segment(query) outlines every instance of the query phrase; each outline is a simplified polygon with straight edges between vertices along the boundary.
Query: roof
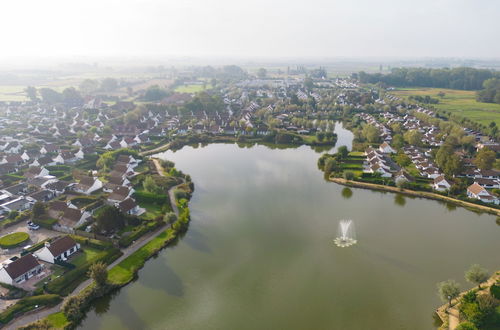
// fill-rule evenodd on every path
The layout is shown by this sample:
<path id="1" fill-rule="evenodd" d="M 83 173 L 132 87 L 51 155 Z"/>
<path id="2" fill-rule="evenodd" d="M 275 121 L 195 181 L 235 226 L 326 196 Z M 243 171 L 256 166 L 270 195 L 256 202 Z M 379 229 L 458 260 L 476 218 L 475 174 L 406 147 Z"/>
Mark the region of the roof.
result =
<path id="1" fill-rule="evenodd" d="M 68 208 L 66 203 L 62 201 L 54 201 L 50 203 L 49 208 L 50 210 L 59 211 L 63 211 L 67 209 L 65 208 Z"/>
<path id="2" fill-rule="evenodd" d="M 58 256 L 68 250 L 75 246 L 76 244 L 75 240 L 69 236 L 65 236 L 63 237 L 58 239 L 53 242 L 47 247 L 53 256 Z"/>
<path id="3" fill-rule="evenodd" d="M 131 210 L 137 206 L 136 202 L 132 199 L 130 198 L 128 198 L 123 201 L 119 203 L 119 207 L 121 211 L 126 212 L 130 211 Z"/>
<path id="4" fill-rule="evenodd" d="M 81 211 L 79 209 L 69 208 L 69 207 L 64 210 L 64 213 L 62 218 L 65 219 L 72 221 L 77 222 L 79 221 L 82 215 Z"/>
<path id="5" fill-rule="evenodd" d="M 41 265 L 39 263 L 36 259 L 32 254 L 27 254 L 23 256 L 9 264 L 4 266 L 4 268 L 12 279 L 15 279 L 37 267 Z"/>
<path id="6" fill-rule="evenodd" d="M 475 182 L 466 189 L 475 195 L 477 195 L 481 192 L 486 190 L 485 189 L 477 183 Z"/>

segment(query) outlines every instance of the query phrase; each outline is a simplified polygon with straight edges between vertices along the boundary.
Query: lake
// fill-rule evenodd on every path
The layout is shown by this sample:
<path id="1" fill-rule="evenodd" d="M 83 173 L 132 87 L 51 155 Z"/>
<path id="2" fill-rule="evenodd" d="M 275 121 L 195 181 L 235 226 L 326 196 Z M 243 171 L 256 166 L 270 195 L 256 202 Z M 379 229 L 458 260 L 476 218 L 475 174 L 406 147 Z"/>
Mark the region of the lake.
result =
<path id="1" fill-rule="evenodd" d="M 475 262 L 491 270 L 498 270 L 500 263 L 500 228 L 492 215 L 480 214 L 434 201 L 410 198 L 395 194 L 348 188 L 325 181 L 316 164 L 320 154 L 306 146 L 293 149 L 271 149 L 265 146 L 240 147 L 234 144 L 214 144 L 204 147 L 186 147 L 176 152 L 166 151 L 160 157 L 174 161 L 179 169 L 191 175 L 195 184 L 195 192 L 190 203 L 192 219 L 188 232 L 176 246 L 164 249 L 156 258 L 150 260 L 140 272 L 138 280 L 96 303 L 80 327 L 87 329 L 428 329 L 433 327 L 432 312 L 440 305 L 435 283 L 451 278 L 458 280 L 464 288 L 473 286 L 464 282 L 464 271 Z M 339 248 L 333 243 L 340 219 L 353 219 L 358 243 L 348 248 Z M 339 145 L 350 145 L 352 135 L 338 126 Z"/>

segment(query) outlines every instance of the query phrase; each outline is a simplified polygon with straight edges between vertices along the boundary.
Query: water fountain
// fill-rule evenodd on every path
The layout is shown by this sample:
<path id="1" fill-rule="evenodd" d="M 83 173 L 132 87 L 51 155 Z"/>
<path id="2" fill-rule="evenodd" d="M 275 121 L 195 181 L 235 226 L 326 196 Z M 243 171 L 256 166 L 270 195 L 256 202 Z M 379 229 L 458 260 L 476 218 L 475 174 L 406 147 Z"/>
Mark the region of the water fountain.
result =
<path id="1" fill-rule="evenodd" d="M 339 236 L 334 239 L 334 243 L 339 247 L 348 247 L 357 243 L 357 239 L 356 241 L 355 236 L 354 222 L 351 220 L 341 220 L 339 223 Z"/>

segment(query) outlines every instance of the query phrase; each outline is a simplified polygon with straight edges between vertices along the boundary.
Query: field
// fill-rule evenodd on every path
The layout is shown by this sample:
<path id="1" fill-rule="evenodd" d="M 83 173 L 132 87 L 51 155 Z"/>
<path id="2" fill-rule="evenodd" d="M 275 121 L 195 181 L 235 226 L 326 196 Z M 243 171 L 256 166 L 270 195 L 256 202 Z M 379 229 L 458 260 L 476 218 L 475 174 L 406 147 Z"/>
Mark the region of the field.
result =
<path id="1" fill-rule="evenodd" d="M 416 96 L 417 95 L 423 96 L 428 95 L 439 100 L 439 104 L 433 105 L 436 109 L 441 110 L 449 111 L 488 126 L 491 121 L 495 121 L 498 127 L 500 124 L 500 104 L 487 103 L 477 102 L 475 99 L 475 91 L 452 90 L 448 89 L 430 88 L 409 88 L 407 89 L 399 89 L 390 93 L 398 96 L 406 98 L 412 95 Z M 445 96 L 441 99 L 438 95 L 439 92 L 444 92 Z"/>
<path id="2" fill-rule="evenodd" d="M 207 84 L 205 89 L 204 86 L 200 84 L 191 84 L 189 85 L 182 85 L 175 88 L 175 92 L 184 93 L 195 93 L 200 92 L 206 89 L 210 89 L 211 88 L 211 84 Z"/>

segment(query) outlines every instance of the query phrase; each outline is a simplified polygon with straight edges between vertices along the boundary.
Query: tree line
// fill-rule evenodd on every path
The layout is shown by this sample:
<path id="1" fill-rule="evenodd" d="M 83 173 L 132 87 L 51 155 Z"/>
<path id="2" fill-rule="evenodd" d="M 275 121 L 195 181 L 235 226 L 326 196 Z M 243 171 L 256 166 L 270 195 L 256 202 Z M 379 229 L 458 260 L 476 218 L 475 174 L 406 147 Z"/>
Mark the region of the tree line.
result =
<path id="1" fill-rule="evenodd" d="M 370 74 L 363 71 L 353 75 L 362 83 L 382 83 L 390 86 L 403 87 L 424 87 L 445 88 L 463 90 L 479 90 L 483 88 L 483 83 L 487 80 L 493 78 L 500 78 L 500 72 L 486 69 L 478 69 L 467 67 L 452 68 L 454 69 L 444 68 L 439 69 L 421 68 L 393 68 L 389 74 L 374 73 Z"/>

